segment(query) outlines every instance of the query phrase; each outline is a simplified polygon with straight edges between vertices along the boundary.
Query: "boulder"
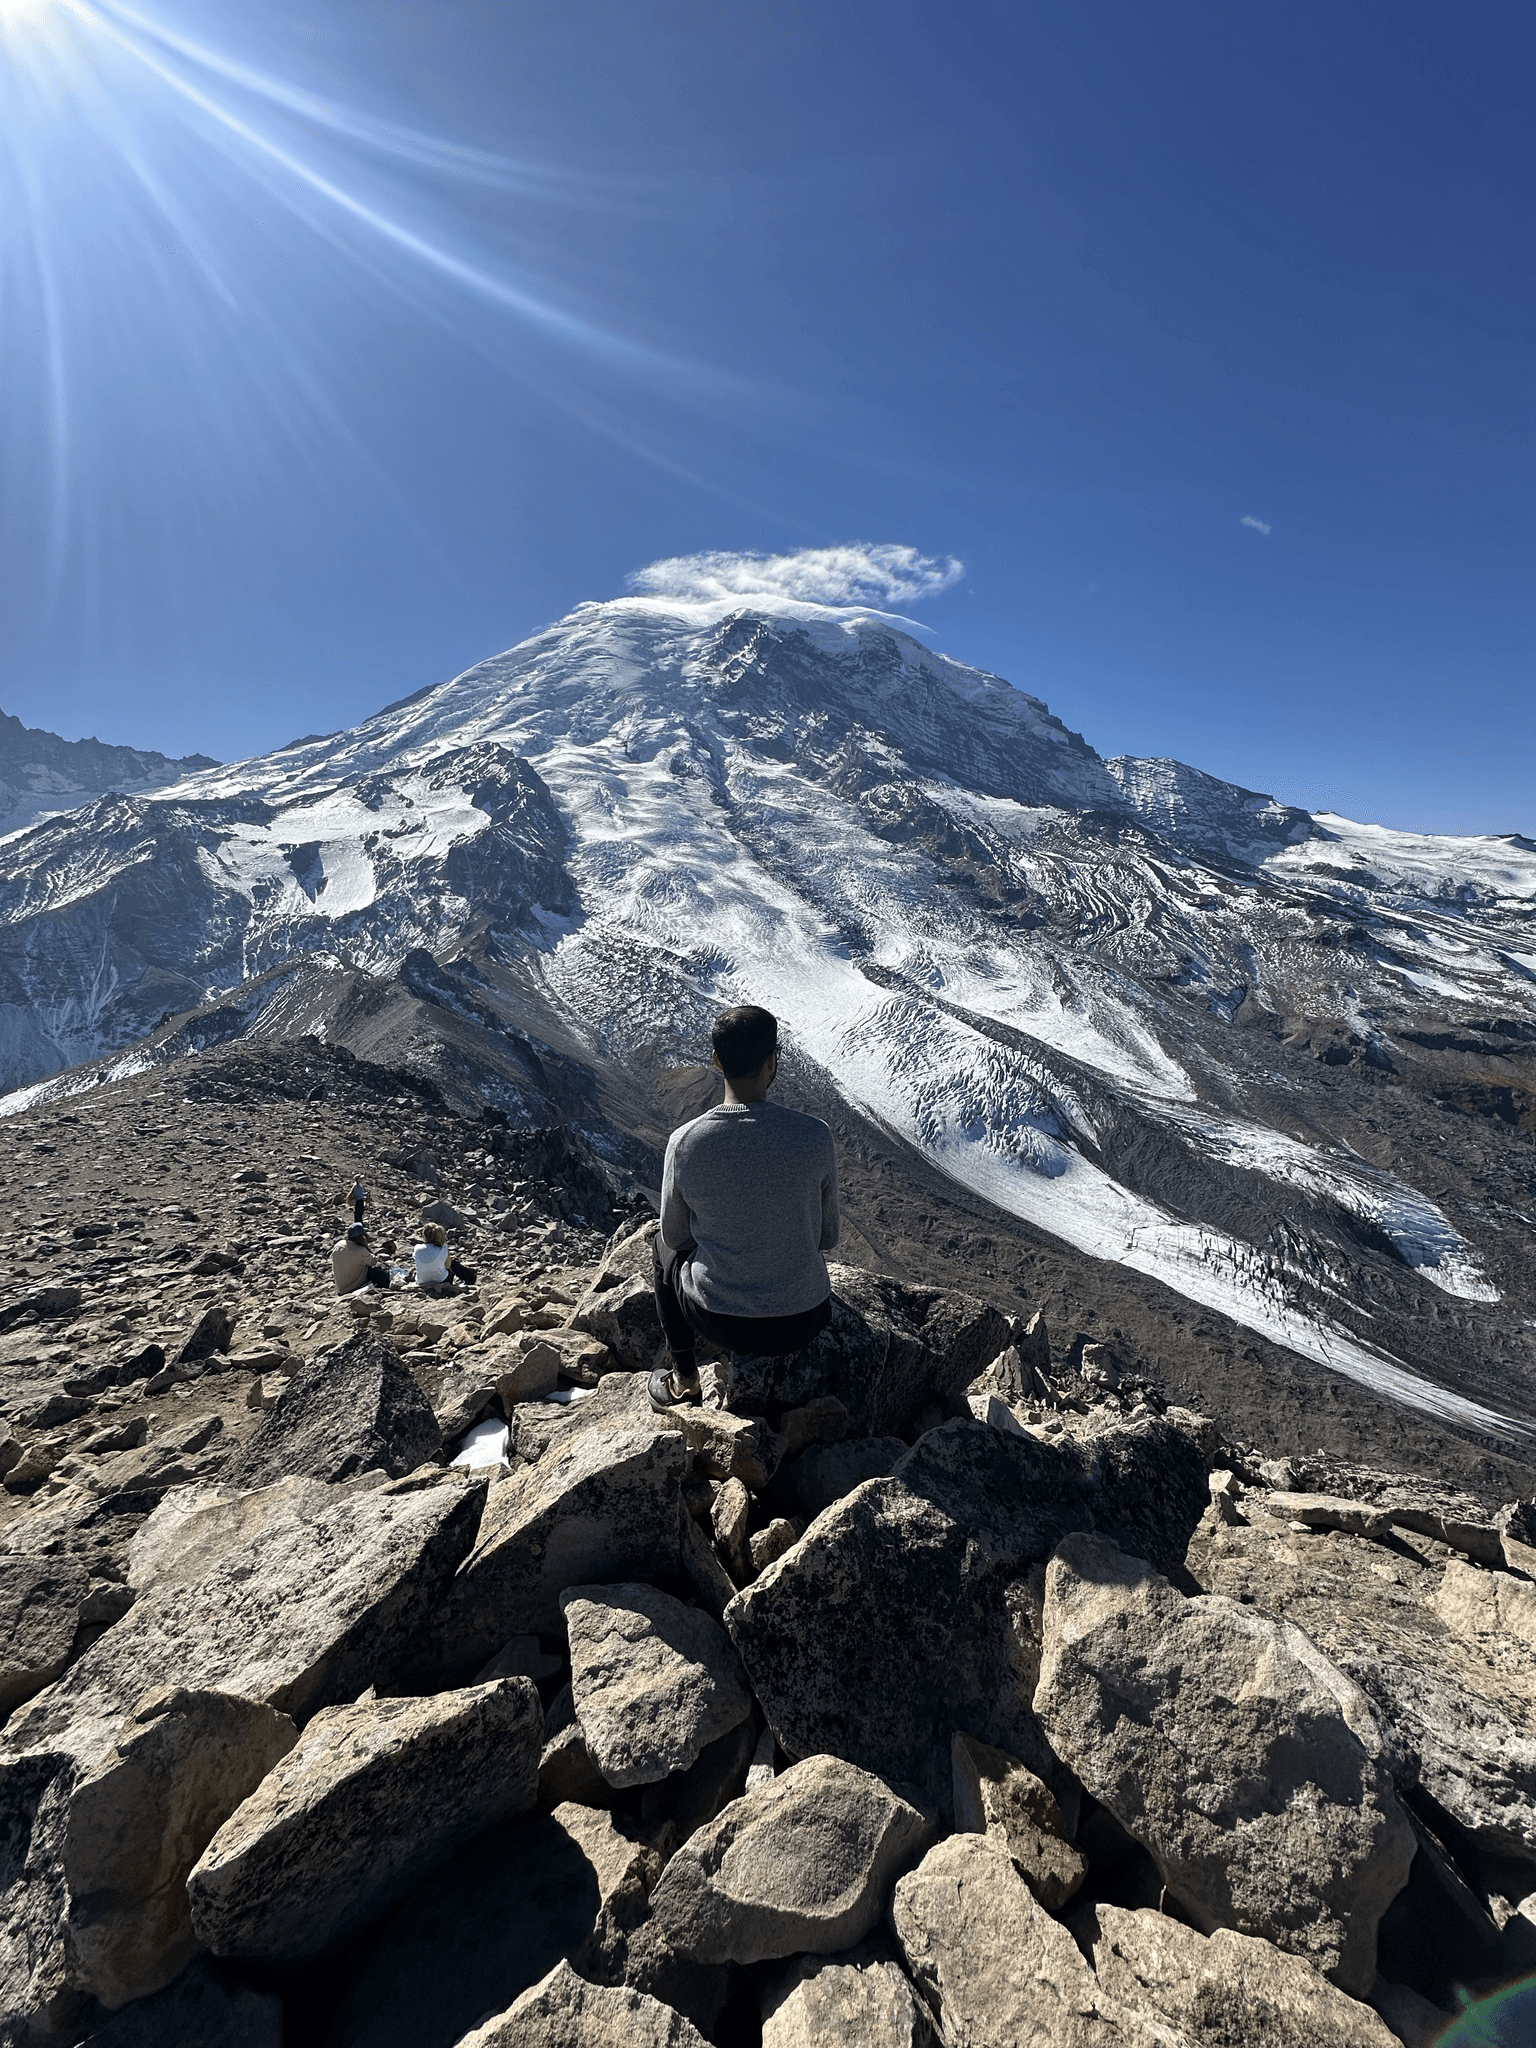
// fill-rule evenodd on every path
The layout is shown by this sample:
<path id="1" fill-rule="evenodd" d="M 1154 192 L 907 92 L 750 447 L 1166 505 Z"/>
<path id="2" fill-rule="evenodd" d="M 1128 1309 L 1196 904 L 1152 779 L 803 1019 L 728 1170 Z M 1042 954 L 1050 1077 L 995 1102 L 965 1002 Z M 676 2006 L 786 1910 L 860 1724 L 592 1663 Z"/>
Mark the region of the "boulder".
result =
<path id="1" fill-rule="evenodd" d="M 706 1614 L 649 1585 L 631 1584 L 568 1587 L 559 1600 L 569 1634 L 574 1706 L 589 1755 L 615 1789 L 655 1783 L 694 1764 L 706 1746 L 751 1716 L 752 1704 L 735 1651 L 723 1629 Z"/>
<path id="2" fill-rule="evenodd" d="M 539 1983 L 522 1994 L 510 2009 L 466 2035 L 459 2048 L 709 2048 L 705 2039 L 684 2015 L 637 1990 L 589 1984 L 562 1961 Z"/>
<path id="3" fill-rule="evenodd" d="M 426 1872 L 486 1826 L 534 1807 L 543 1719 L 533 1682 L 518 1677 L 423 1699 L 397 1698 L 323 1710 L 310 1720 L 299 1743 L 213 1836 L 186 1883 L 197 1938 L 216 1953 L 293 1964 L 336 1950 L 397 1902 Z"/>
<path id="4" fill-rule="evenodd" d="M 0 1761 L 0 2039 L 10 2048 L 33 2048 L 76 2040 L 89 2003 L 85 1995 L 68 1981 L 61 1925 L 66 1900 L 61 1855 L 70 1793 L 76 1773 L 72 1759 L 46 1749 L 12 1761 Z"/>
<path id="5" fill-rule="evenodd" d="M 952 1746 L 953 1803 L 956 1831 L 986 1834 L 1000 1843 L 1039 1902 L 1049 1911 L 1056 1911 L 1079 1890 L 1088 1872 L 1088 1859 L 1072 1844 L 1061 1808 L 1048 1786 L 1016 1759 L 957 1731 Z"/>
<path id="6" fill-rule="evenodd" d="M 567 1802 L 594 1808 L 606 1807 L 612 1803 L 612 1789 L 589 1754 L 580 1724 L 573 1720 L 550 1736 L 541 1753 L 538 1782 L 538 1804 L 551 1810 Z"/>
<path id="7" fill-rule="evenodd" d="M 1170 2048 L 1168 2031 L 1148 2025 L 1109 1997 L 1097 1981 L 1070 1934 L 1038 1904 L 1001 1845 L 988 1836 L 957 1833 L 931 1849 L 917 1870 L 899 1880 L 892 1903 L 891 1921 L 912 1976 L 938 2014 L 943 2039 L 950 2048 L 1017 2048 L 1036 2043 L 1064 2048 Z"/>
<path id="8" fill-rule="evenodd" d="M 199 1957 L 168 1987 L 117 2012 L 86 2034 L 87 2048 L 284 2048 L 283 2002 L 279 1997 L 258 1991 L 242 1981 L 224 1975 L 206 1957 Z"/>
<path id="9" fill-rule="evenodd" d="M 555 1441 L 536 1464 L 520 1469 L 490 1489 L 477 1544 L 460 1571 L 441 1621 L 445 1640 L 475 1667 L 515 1633 L 557 1633 L 562 1626 L 558 1596 L 570 1585 L 640 1580 L 678 1565 L 681 1529 L 681 1486 L 688 1459 L 685 1443 L 674 1431 L 643 1426 L 610 1430 L 585 1429 L 566 1442 Z"/>
<path id="10" fill-rule="evenodd" d="M 1374 1538 L 1384 1535 L 1392 1525 L 1394 1518 L 1388 1510 L 1335 1496 L 1301 1492 L 1280 1492 L 1273 1495 L 1269 1505 L 1272 1512 L 1308 1528 L 1331 1529 Z"/>
<path id="11" fill-rule="evenodd" d="M 622 1369 L 634 1372 L 649 1372 L 665 1342 L 649 1270 L 627 1277 L 613 1277 L 600 1272 L 594 1285 L 582 1298 L 571 1317 L 569 1326 L 608 1348 Z"/>
<path id="12" fill-rule="evenodd" d="M 562 1356 L 555 1346 L 539 1337 L 520 1347 L 510 1345 L 498 1351 L 495 1362 L 498 1368 L 496 1390 L 504 1413 L 510 1414 L 516 1403 L 537 1399 L 558 1386 Z"/>
<path id="13" fill-rule="evenodd" d="M 1046 1574 L 1043 1653 L 1035 1706 L 1052 1744 L 1085 1786 L 1152 1855 L 1170 1892 L 1205 1933 L 1228 1926 L 1304 1957 L 1348 1991 L 1368 1991 L 1376 1973 L 1376 1935 L 1381 1916 L 1406 1881 L 1415 1843 L 1386 1767 L 1382 1732 L 1369 1701 L 1299 1629 L 1216 1595 L 1186 1599 L 1146 1564 L 1099 1537 L 1076 1535 L 1061 1543 Z"/>
<path id="14" fill-rule="evenodd" d="M 229 1306 L 219 1304 L 208 1307 L 177 1354 L 178 1365 L 206 1361 L 216 1353 L 228 1353 L 236 1322 L 235 1312 Z"/>
<path id="15" fill-rule="evenodd" d="M 1447 1563 L 1432 1604 L 1439 1619 L 1459 1635 L 1473 1639 L 1507 1636 L 1530 1650 L 1536 1650 L 1536 1584 L 1511 1572 L 1482 1570 L 1454 1561 Z"/>
<path id="16" fill-rule="evenodd" d="M 682 1518 L 682 1566 L 702 1607 L 717 1620 L 722 1620 L 727 1606 L 735 1596 L 737 1588 L 696 1520 L 686 1514 Z"/>
<path id="17" fill-rule="evenodd" d="M 1059 1793 L 1066 1790 L 1060 1766 L 1041 1737 L 1031 1704 L 1039 1668 L 1040 1568 L 1068 1530 L 1106 1526 L 1180 1555 L 1206 1506 L 1205 1467 L 1192 1441 L 1164 1422 L 1105 1430 L 1089 1449 L 1006 1435 L 966 1418 L 929 1431 L 889 1478 L 867 1482 L 819 1516 L 802 1539 L 727 1608 L 725 1619 L 757 1697 L 782 1748 L 793 1758 L 834 1752 L 906 1789 L 928 1806 L 947 1813 L 952 1795 L 950 1741 L 958 1729 L 1017 1757 Z"/>
<path id="18" fill-rule="evenodd" d="M 70 1556 L 0 1555 L 0 1717 L 5 1715 L 56 1679 L 68 1664 L 90 1580 L 86 1569 Z"/>
<path id="19" fill-rule="evenodd" d="M 642 1801 L 642 1815 L 647 1821 L 671 1820 L 681 1841 L 714 1818 L 746 1789 L 746 1779 L 757 1740 L 754 1721 L 745 1720 L 707 1746 L 693 1766 L 656 1786 L 646 1788 Z"/>
<path id="20" fill-rule="evenodd" d="M 832 1323 L 799 1355 L 777 1359 L 738 1360 L 732 1377 L 738 1404 L 799 1406 L 830 1394 L 844 1403 L 855 1435 L 891 1435 L 907 1430 L 928 1401 L 958 1393 L 1008 1341 L 1008 1321 L 993 1307 L 960 1291 L 917 1288 L 854 1267 L 831 1265 Z"/>
<path id="21" fill-rule="evenodd" d="M 491 1825 L 423 1881 L 398 1905 L 359 1954 L 328 2037 L 328 2048 L 452 2048 L 488 2014 L 502 2013 L 564 1957 L 583 1955 L 583 1973 L 595 1974 L 587 1956 L 608 1915 L 610 1940 L 622 1940 L 623 1926 L 644 1918 L 645 1896 L 660 1870 L 661 1856 L 606 1813 L 564 1804 L 550 1814 Z"/>
<path id="22" fill-rule="evenodd" d="M 112 2010 L 162 1989 L 181 1973 L 196 1949 L 187 1907 L 186 1878 L 215 1832 L 298 1739 L 292 1720 L 267 1705 L 223 1693 L 169 1688 L 147 1696 L 129 1716 L 113 1757 L 77 1782 L 69 1800 L 63 1859 L 69 1901 L 65 1929 L 70 1979 Z"/>
<path id="23" fill-rule="evenodd" d="M 176 1487 L 206 1481 L 222 1473 L 229 1461 L 231 1447 L 220 1415 L 206 1413 L 170 1419 L 139 1447 L 96 1458 L 79 1460 L 82 1469 L 72 1472 L 73 1482 L 84 1490 L 104 1497 L 122 1493 L 158 1495 Z"/>
<path id="24" fill-rule="evenodd" d="M 919 1853 L 929 1827 L 922 1814 L 896 1797 L 882 1781 L 831 1755 L 804 1760 L 753 1793 L 734 1801 L 681 1847 L 666 1866 L 651 1902 L 659 1932 L 673 1952 L 695 1962 L 745 1964 L 803 1953 L 834 1953 L 862 1939 L 877 1923 L 897 1874 Z"/>
<path id="25" fill-rule="evenodd" d="M 769 1565 L 785 1555 L 798 1539 L 798 1531 L 791 1521 L 783 1517 L 776 1517 L 762 1529 L 749 1534 L 748 1545 L 752 1576 L 757 1576 Z"/>
<path id="26" fill-rule="evenodd" d="M 316 1510 L 332 1498 L 323 1481 L 295 1476 L 242 1495 L 213 1484 L 190 1484 L 169 1489 L 134 1536 L 127 1552 L 127 1582 L 140 1593 L 162 1577 L 194 1575 L 213 1558 L 231 1553 L 246 1535 L 254 1537 L 272 1525 L 286 1506 Z"/>
<path id="27" fill-rule="evenodd" d="M 693 1456 L 695 1469 L 716 1480 L 736 1479 L 753 1492 L 766 1489 L 778 1466 L 784 1449 L 784 1438 L 772 1430 L 763 1418 L 701 1407 L 679 1407 L 658 1418 L 666 1426 L 680 1430 Z"/>
<path id="28" fill-rule="evenodd" d="M 1284 1523 L 1252 1509 L 1248 1526 L 1202 1528 L 1189 1546 L 1188 1567 L 1204 1589 L 1254 1604 L 1301 1627 L 1372 1700 L 1392 1732 L 1391 1763 L 1401 1789 L 1423 1788 L 1485 1851 L 1536 1860 L 1536 1655 L 1513 1634 L 1488 1638 L 1449 1624 L 1436 1607 L 1445 1571 L 1402 1546 L 1395 1549 L 1342 1532 L 1290 1537 Z"/>
<path id="29" fill-rule="evenodd" d="M 1162 2020 L 1197 2042 L 1263 2043 L 1265 2048 L 1398 2048 L 1397 2038 L 1372 2009 L 1332 1985 L 1301 1957 L 1284 1953 L 1267 1942 L 1223 1928 L 1208 1937 L 1162 1913 L 1099 1905 L 1094 1912 L 1093 1964 L 1102 1991 L 1119 2004 L 1153 2020 Z"/>
<path id="30" fill-rule="evenodd" d="M 222 1549 L 211 1544 L 196 1567 L 155 1580 L 126 1615 L 53 1684 L 13 1716 L 0 1741 L 3 1754 L 52 1745 L 90 1762 L 110 1756 L 124 1719 L 146 1692 L 170 1682 L 190 1689 L 213 1689 L 268 1703 L 299 1721 L 329 1702 L 351 1698 L 406 1659 L 472 1541 L 482 1503 L 478 1487 L 447 1479 L 427 1489 L 393 1492 L 388 1486 L 331 1497 L 318 1507 L 294 1500 L 286 1488 L 269 1489 L 270 1511 L 263 1520 L 249 1513 Z"/>
<path id="31" fill-rule="evenodd" d="M 242 1490 L 263 1486 L 288 1476 L 306 1476 L 333 1483 L 376 1468 L 398 1479 L 426 1463 L 442 1462 L 442 1438 L 430 1402 L 391 1343 L 364 1325 L 342 1348 L 300 1367 L 222 1476 L 227 1485 Z"/>
<path id="32" fill-rule="evenodd" d="M 462 1435 L 489 1412 L 497 1397 L 497 1372 L 489 1358 L 476 1355 L 464 1362 L 453 1356 L 440 1360 L 432 1353 L 411 1352 L 409 1363 L 410 1372 L 427 1399 L 444 1444 Z"/>
<path id="33" fill-rule="evenodd" d="M 834 1443 L 847 1436 L 849 1424 L 848 1413 L 843 1403 L 833 1395 L 819 1395 L 802 1405 L 785 1411 L 780 1420 L 779 1430 L 784 1442 L 783 1458 L 795 1458 L 813 1445 Z"/>
<path id="34" fill-rule="evenodd" d="M 833 2043 L 846 2044 L 846 2048 L 934 2048 L 935 2038 L 929 2017 L 900 1968 L 890 1960 L 860 1963 L 808 1960 L 786 1979 L 773 1986 L 763 2001 L 762 2048 L 826 2048 Z"/>
<path id="35" fill-rule="evenodd" d="M 722 1485 L 711 1508 L 711 1526 L 717 1550 L 734 1580 L 745 1584 L 753 1575 L 748 1528 L 751 1504 L 746 1488 L 739 1479 L 730 1479 Z"/>

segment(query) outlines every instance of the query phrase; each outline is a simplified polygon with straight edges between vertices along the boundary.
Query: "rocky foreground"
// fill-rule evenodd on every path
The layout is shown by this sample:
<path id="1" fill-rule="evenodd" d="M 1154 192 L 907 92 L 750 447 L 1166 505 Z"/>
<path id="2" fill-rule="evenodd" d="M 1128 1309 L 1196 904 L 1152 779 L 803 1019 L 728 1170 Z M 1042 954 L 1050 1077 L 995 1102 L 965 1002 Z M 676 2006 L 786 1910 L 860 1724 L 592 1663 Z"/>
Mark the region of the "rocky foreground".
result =
<path id="1" fill-rule="evenodd" d="M 581 1137 L 467 1123 L 424 1085 L 312 1048 L 116 1089 L 10 1130 L 16 1288 L 0 1306 L 0 1714 L 0 2041 L 123 2048 L 533 2048 L 533 2044 L 1066 2044 L 1066 2048 L 1429 2043 L 1465 1995 L 1536 1967 L 1536 1509 L 1232 1441 L 1096 1345 L 1054 1357 L 1049 1332 L 968 1294 L 834 1268 L 835 1323 L 804 1360 L 717 1362 L 704 1409 L 656 1417 L 644 1386 L 658 1347 L 644 1206 Z M 386 1236 L 434 1204 L 480 1271 L 476 1289 L 432 1300 L 407 1285 L 336 1300 L 324 1260 L 361 1164 Z M 360 1116 L 389 1130 L 372 1164 L 355 1158 Z"/>

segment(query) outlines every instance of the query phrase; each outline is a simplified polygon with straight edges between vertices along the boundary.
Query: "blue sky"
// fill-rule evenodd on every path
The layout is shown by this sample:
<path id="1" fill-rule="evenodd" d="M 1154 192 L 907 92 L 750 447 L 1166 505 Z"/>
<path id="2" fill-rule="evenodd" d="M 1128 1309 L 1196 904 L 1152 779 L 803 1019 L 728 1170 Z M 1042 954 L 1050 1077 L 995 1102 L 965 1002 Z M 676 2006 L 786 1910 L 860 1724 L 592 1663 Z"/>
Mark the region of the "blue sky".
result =
<path id="1" fill-rule="evenodd" d="M 1028 687 L 1104 752 L 1169 753 L 1292 801 L 1415 829 L 1536 831 L 1530 211 L 1536 167 L 1527 95 L 1536 24 L 1529 6 L 1130 4 L 729 7 L 494 0 L 175 1 L 0 0 L 0 705 L 54 731 L 232 757 L 340 725 L 505 646 L 661 557 L 885 542 L 963 561 L 965 576 L 917 607 L 936 644 Z"/>

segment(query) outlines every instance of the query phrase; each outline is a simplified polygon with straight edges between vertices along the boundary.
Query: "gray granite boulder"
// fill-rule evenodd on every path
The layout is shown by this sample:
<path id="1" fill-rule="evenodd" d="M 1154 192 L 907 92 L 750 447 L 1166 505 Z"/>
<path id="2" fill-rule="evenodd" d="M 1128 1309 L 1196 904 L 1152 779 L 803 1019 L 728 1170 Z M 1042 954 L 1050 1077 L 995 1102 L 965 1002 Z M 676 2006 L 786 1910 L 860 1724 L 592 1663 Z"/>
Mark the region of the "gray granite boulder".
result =
<path id="1" fill-rule="evenodd" d="M 575 1586 L 564 1591 L 560 1601 L 569 1636 L 574 1706 L 588 1753 L 608 1783 L 617 1789 L 658 1782 L 693 1765 L 708 1745 L 751 1716 L 752 1704 L 736 1653 L 723 1629 L 708 1614 L 646 1584 L 624 1583 L 614 1586 Z"/>
<path id="2" fill-rule="evenodd" d="M 816 1756 L 796 1765 L 755 1792 L 734 1801 L 684 1843 L 667 1865 L 651 1901 L 657 1928 L 674 1953 L 694 1961 L 749 1963 L 803 1953 L 829 1953 L 848 1948 L 868 1934 L 880 1918 L 896 1876 L 919 1854 L 930 1828 L 922 1815 L 893 1794 L 880 1780 L 833 1756 Z"/>
<path id="3" fill-rule="evenodd" d="M 709 2048 L 704 2036 L 681 2014 L 636 1989 L 589 1984 L 562 1961 L 545 1979 L 525 1992 L 508 2011 L 480 2026 L 464 2038 L 459 2048 Z"/>
<path id="4" fill-rule="evenodd" d="M 69 1799 L 63 1856 L 68 1902 L 65 1933 L 70 1979 L 112 2010 L 161 1990 L 181 1973 L 196 1951 L 186 1896 L 186 1878 L 215 1832 L 298 1740 L 294 1722 L 268 1705 L 223 1693 L 170 1688 L 147 1696 L 130 1715 L 111 1758 L 76 1783 Z"/>
<path id="5" fill-rule="evenodd" d="M 68 1664 L 79 1624 L 80 1609 L 89 1591 L 89 1574 L 79 1562 L 67 1556 L 36 1556 L 24 1554 L 0 1555 L 0 1716 L 8 1713 L 56 1679 Z"/>
<path id="6" fill-rule="evenodd" d="M 954 1822 L 957 1831 L 987 1834 L 1000 1843 L 1037 1899 L 1050 1911 L 1057 1911 L 1079 1890 L 1088 1873 L 1088 1858 L 1072 1843 L 1060 1804 L 1042 1780 L 1009 1755 L 957 1732 L 952 1748 Z"/>
<path id="7" fill-rule="evenodd" d="M 1035 1707 L 1056 1750 L 1128 1833 L 1151 1853 L 1170 1892 L 1205 1932 L 1228 1926 L 1302 1956 L 1351 1993 L 1368 1991 L 1376 1973 L 1376 1935 L 1382 1915 L 1407 1879 L 1415 1837 L 1393 1789 L 1378 1718 L 1364 1694 L 1299 1630 L 1240 1603 L 1213 1596 L 1184 1597 L 1147 1565 L 1099 1537 L 1076 1535 L 1063 1541 L 1047 1571 L 1043 1654 Z"/>
<path id="8" fill-rule="evenodd" d="M 397 1698 L 323 1710 L 310 1720 L 300 1741 L 214 1835 L 186 1882 L 194 1932 L 215 1954 L 294 1964 L 337 1949 L 395 1904 L 427 1871 L 484 1827 L 533 1808 L 543 1724 L 536 1688 L 528 1678 L 511 1678 L 423 1699 Z"/>
<path id="9" fill-rule="evenodd" d="M 872 1960 L 863 1962 L 808 1959 L 786 1978 L 773 1986 L 763 2000 L 762 2048 L 825 2048 L 832 2043 L 847 2044 L 847 2048 L 934 2048 L 935 2038 L 929 2015 L 899 1967 L 891 1961 Z"/>
<path id="10" fill-rule="evenodd" d="M 332 1483 L 372 1469 L 400 1478 L 423 1464 L 443 1461 L 442 1436 L 427 1395 L 392 1344 L 365 1326 L 339 1350 L 300 1366 L 235 1458 L 220 1473 L 222 1483 L 240 1491 L 266 1485 L 288 1476 L 306 1476 Z"/>
<path id="11" fill-rule="evenodd" d="M 681 1484 L 690 1457 L 681 1434 L 641 1422 L 631 1426 L 580 1429 L 570 1440 L 555 1439 L 536 1464 L 517 1470 L 490 1490 L 476 1546 L 461 1569 L 440 1624 L 444 1640 L 477 1666 L 512 1634 L 557 1633 L 562 1626 L 559 1597 L 568 1586 L 646 1579 L 654 1572 L 677 1568 L 681 1537 Z"/>

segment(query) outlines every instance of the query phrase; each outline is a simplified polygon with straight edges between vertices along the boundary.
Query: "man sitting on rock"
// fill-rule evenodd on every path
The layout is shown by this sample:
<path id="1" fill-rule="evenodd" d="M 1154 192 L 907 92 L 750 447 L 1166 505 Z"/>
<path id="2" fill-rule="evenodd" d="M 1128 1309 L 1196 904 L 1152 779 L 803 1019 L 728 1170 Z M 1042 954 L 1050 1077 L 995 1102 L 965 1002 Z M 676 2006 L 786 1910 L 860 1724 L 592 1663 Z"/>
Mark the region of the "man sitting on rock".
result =
<path id="1" fill-rule="evenodd" d="M 343 1239 L 334 1246 L 332 1253 L 333 1274 L 338 1295 L 348 1295 L 366 1285 L 387 1288 L 391 1282 L 388 1268 L 373 1263 L 367 1231 L 362 1223 L 353 1223 L 347 1230 Z"/>
<path id="2" fill-rule="evenodd" d="M 652 1373 L 648 1390 L 656 1410 L 701 1400 L 695 1345 L 701 1336 L 727 1353 L 769 1357 L 795 1353 L 807 1346 L 832 1319 L 825 1253 L 839 1241 L 836 1165 L 831 1133 L 825 1122 L 767 1102 L 778 1067 L 776 1018 L 760 1006 L 741 1006 L 722 1013 L 712 1028 L 713 1063 L 725 1076 L 724 1102 L 673 1132 L 665 1154 L 660 1231 L 654 1246 L 656 1300 L 673 1363 Z"/>

